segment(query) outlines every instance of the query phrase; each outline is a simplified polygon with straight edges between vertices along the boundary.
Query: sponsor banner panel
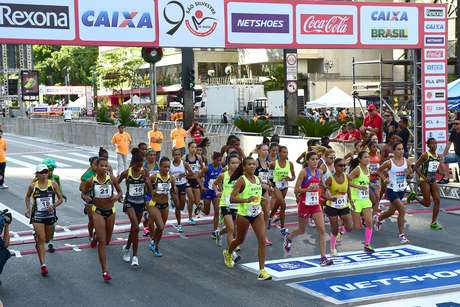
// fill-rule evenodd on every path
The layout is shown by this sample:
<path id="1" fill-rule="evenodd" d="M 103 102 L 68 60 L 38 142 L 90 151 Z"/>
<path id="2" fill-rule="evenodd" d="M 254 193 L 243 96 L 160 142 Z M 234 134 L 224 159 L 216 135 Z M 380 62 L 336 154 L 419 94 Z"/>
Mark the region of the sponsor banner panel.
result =
<path id="1" fill-rule="evenodd" d="M 225 29 L 224 6 L 224 0 L 208 0 L 200 1 L 186 0 L 182 1 L 168 0 L 158 0 L 159 43 L 163 47 L 210 47 L 221 48 L 225 47 Z"/>
<path id="2" fill-rule="evenodd" d="M 372 273 L 358 275 L 344 276 L 315 280 L 292 283 L 288 285 L 327 301 L 338 304 L 372 300 L 378 298 L 385 298 L 423 292 L 429 292 L 443 289 L 456 288 L 460 288 L 460 262 L 448 263 L 426 266 Z"/>
<path id="3" fill-rule="evenodd" d="M 449 307 L 460 306 L 460 291 L 459 291 L 436 295 L 430 295 L 414 298 L 407 298 L 399 300 L 395 300 L 389 301 L 385 300 L 385 302 L 365 305 L 360 305 L 360 307 L 387 307 L 391 306 L 426 307 Z"/>
<path id="4" fill-rule="evenodd" d="M 446 85 L 446 76 L 444 75 L 425 75 L 424 80 L 425 80 L 424 85 L 425 83 L 425 88 L 444 88 Z"/>
<path id="5" fill-rule="evenodd" d="M 296 6 L 296 40 L 298 45 L 343 45 L 354 45 L 358 43 L 358 10 L 356 6 L 352 5 L 331 5 L 309 4 L 300 4 Z"/>
<path id="6" fill-rule="evenodd" d="M 424 15 L 426 19 L 445 19 L 446 17 L 446 11 L 445 7 L 425 7 L 424 10 Z"/>
<path id="7" fill-rule="evenodd" d="M 429 90 L 425 90 L 425 101 L 445 101 L 446 97 L 446 90 L 444 89 L 431 89 Z"/>
<path id="8" fill-rule="evenodd" d="M 427 60 L 445 60 L 446 56 L 446 50 L 444 49 L 435 49 L 427 48 L 425 49 L 424 50 L 424 59 Z"/>
<path id="9" fill-rule="evenodd" d="M 447 126 L 447 122 L 445 114 L 444 116 L 433 116 L 425 117 L 425 130 L 432 129 L 443 129 Z"/>
<path id="10" fill-rule="evenodd" d="M 446 36 L 444 35 L 425 35 L 424 38 L 424 44 L 426 47 L 437 46 L 445 46 L 446 42 Z"/>
<path id="11" fill-rule="evenodd" d="M 390 247 L 376 249 L 376 253 L 368 254 L 360 251 L 354 252 L 347 252 L 338 257 L 333 257 L 334 265 L 326 267 L 320 267 L 320 256 L 311 256 L 266 261 L 265 269 L 277 280 L 290 279 L 301 277 L 327 273 L 330 272 L 339 272 L 355 270 L 361 270 L 367 268 L 378 268 L 386 266 L 407 263 L 421 262 L 455 257 L 455 255 L 443 252 L 411 245 Z M 252 272 L 257 274 L 259 270 L 258 261 L 252 263 L 242 264 L 242 267 Z"/>
<path id="12" fill-rule="evenodd" d="M 154 6 L 151 1 L 137 0 L 132 0 L 128 1 L 122 0 L 114 0 L 110 1 L 110 5 L 103 1 L 85 0 L 78 0 L 79 22 L 79 27 L 80 39 L 83 41 L 106 42 L 152 42 L 156 42 L 156 26 Z"/>
<path id="13" fill-rule="evenodd" d="M 447 32 L 446 23 L 445 21 L 425 21 L 424 23 L 424 27 L 425 33 L 443 33 Z"/>
<path id="14" fill-rule="evenodd" d="M 417 45 L 419 42 L 419 11 L 417 7 L 397 6 L 372 6 L 362 5 L 360 9 L 361 15 L 360 25 L 361 41 L 362 45 Z"/>
<path id="15" fill-rule="evenodd" d="M 427 115 L 445 115 L 447 112 L 447 108 L 446 103 L 443 102 L 439 103 L 425 102 L 424 107 L 424 114 Z"/>
<path id="16" fill-rule="evenodd" d="M 447 134 L 445 130 L 425 130 L 425 139 L 427 140 L 430 138 L 434 138 L 438 142 L 444 143 L 447 142 Z"/>
<path id="17" fill-rule="evenodd" d="M 427 74 L 445 74 L 446 72 L 446 63 L 444 62 L 425 62 L 424 65 L 424 73 Z"/>
<path id="18" fill-rule="evenodd" d="M 273 3 L 269 3 L 227 2 L 227 42 L 230 44 L 267 44 L 271 45 L 282 44 L 292 44 L 294 39 L 294 28 L 293 5 L 289 4 Z"/>

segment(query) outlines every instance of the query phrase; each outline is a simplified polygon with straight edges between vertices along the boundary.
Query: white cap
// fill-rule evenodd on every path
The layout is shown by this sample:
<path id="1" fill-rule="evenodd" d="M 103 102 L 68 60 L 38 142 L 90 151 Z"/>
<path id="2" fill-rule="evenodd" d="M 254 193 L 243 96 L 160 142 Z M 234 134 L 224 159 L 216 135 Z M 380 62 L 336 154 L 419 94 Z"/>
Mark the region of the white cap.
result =
<path id="1" fill-rule="evenodd" d="M 40 164 L 36 166 L 36 172 L 41 172 L 45 170 L 48 170 L 48 167 L 44 164 Z"/>

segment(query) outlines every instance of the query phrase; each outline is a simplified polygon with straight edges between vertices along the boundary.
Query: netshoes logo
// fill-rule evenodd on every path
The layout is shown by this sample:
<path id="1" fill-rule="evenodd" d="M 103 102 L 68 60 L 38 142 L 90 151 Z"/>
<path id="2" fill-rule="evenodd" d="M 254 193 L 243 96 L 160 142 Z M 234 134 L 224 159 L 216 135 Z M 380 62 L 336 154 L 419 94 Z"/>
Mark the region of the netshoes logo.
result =
<path id="1" fill-rule="evenodd" d="M 69 29 L 69 6 L 38 5 L 4 3 L 0 5 L 0 27 L 29 28 L 61 29 Z"/>

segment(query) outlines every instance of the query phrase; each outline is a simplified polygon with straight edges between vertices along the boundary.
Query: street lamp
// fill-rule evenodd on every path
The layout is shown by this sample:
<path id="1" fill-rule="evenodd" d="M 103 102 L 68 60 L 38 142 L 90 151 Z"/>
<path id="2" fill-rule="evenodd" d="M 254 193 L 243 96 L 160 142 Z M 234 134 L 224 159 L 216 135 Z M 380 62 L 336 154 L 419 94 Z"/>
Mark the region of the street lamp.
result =
<path id="1" fill-rule="evenodd" d="M 334 62 L 331 60 L 326 60 L 324 63 L 324 70 L 326 74 L 325 82 L 326 88 L 325 92 L 327 93 L 328 89 L 328 76 L 329 70 L 331 70 L 334 66 Z"/>

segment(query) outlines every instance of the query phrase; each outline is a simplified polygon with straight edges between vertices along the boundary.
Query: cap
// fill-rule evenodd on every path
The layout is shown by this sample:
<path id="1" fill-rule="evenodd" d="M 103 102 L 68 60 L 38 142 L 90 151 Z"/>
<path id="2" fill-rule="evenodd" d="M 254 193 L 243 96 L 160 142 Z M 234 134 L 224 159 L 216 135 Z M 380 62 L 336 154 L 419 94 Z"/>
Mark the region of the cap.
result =
<path id="1" fill-rule="evenodd" d="M 376 110 L 376 106 L 373 104 L 369 104 L 367 108 L 368 111 L 371 111 Z"/>
<path id="2" fill-rule="evenodd" d="M 41 172 L 45 170 L 49 170 L 48 169 L 47 165 L 43 164 L 40 164 L 36 166 L 36 172 Z"/>
<path id="3" fill-rule="evenodd" d="M 55 169 L 56 167 L 56 161 L 52 159 L 44 159 L 42 162 L 42 164 L 46 165 L 49 169 Z"/>

